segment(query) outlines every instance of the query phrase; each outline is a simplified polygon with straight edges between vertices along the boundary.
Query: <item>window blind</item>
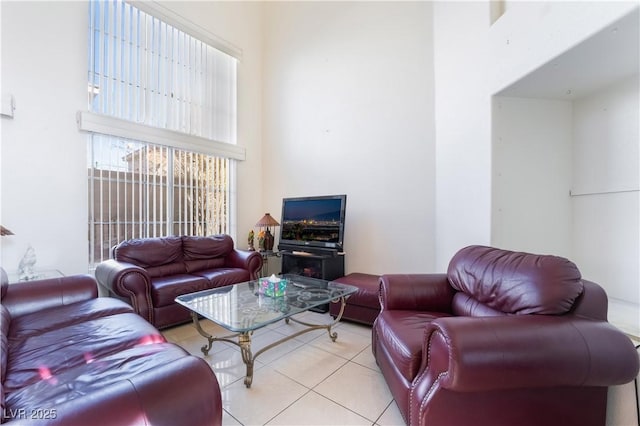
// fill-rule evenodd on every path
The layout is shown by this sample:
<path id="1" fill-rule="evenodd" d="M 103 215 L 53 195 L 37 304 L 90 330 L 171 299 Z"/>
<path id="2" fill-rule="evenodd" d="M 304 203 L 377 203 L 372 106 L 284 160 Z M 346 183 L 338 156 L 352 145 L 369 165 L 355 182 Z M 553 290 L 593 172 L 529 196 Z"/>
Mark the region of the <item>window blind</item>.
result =
<path id="1" fill-rule="evenodd" d="M 167 129 L 220 142 L 236 144 L 237 59 L 144 12 L 124 1 L 90 1 L 90 31 L 88 75 L 89 111 L 163 129 Z"/>
<path id="2" fill-rule="evenodd" d="M 244 151 L 236 147 L 236 85 L 237 59 L 211 46 L 183 31 L 120 0 L 101 1 L 93 0 L 90 5 L 88 80 L 88 112 L 78 114 L 80 128 L 90 132 L 88 156 L 90 266 L 109 258 L 111 247 L 125 239 L 177 235 L 206 235 L 232 232 L 231 214 L 234 197 L 233 159 L 244 159 Z"/>

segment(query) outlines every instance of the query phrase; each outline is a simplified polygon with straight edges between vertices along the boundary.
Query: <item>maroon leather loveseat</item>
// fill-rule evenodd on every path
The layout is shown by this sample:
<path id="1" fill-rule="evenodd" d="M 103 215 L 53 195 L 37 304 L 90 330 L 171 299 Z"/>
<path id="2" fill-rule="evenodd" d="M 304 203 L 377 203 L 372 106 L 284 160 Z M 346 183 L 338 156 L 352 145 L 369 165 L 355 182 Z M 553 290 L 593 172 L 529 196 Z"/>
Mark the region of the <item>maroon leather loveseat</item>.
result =
<path id="1" fill-rule="evenodd" d="M 112 258 L 97 265 L 95 273 L 97 280 L 112 296 L 120 298 L 131 304 L 137 313 L 158 328 L 164 328 L 190 321 L 191 317 L 188 310 L 175 302 L 175 298 L 180 295 L 257 279 L 263 260 L 259 252 L 236 250 L 233 241 L 229 235 L 215 235 L 206 237 L 186 236 L 174 236 L 127 240 L 112 248 Z"/>
<path id="2" fill-rule="evenodd" d="M 205 361 L 189 354 L 178 346 L 167 342 L 157 330 L 133 311 L 127 303 L 111 298 L 97 297 L 97 282 L 91 277 L 85 275 L 10 284 L 2 269 L 0 338 L 0 399 L 2 416 L 0 422 L 15 425 L 28 424 L 77 426 L 84 425 L 118 426 L 127 425 L 220 425 L 222 421 L 222 405 L 219 385 L 213 372 Z"/>
<path id="3" fill-rule="evenodd" d="M 450 262 L 447 274 L 386 275 L 381 277 L 381 309 L 372 329 L 372 351 L 407 425 L 476 425 L 584 425 L 605 425 L 608 386 L 631 382 L 638 372 L 638 355 L 630 339 L 607 322 L 607 296 L 599 285 L 582 279 L 579 270 L 572 262 L 560 257 L 515 252 L 480 246 L 472 246 L 460 250 Z"/>

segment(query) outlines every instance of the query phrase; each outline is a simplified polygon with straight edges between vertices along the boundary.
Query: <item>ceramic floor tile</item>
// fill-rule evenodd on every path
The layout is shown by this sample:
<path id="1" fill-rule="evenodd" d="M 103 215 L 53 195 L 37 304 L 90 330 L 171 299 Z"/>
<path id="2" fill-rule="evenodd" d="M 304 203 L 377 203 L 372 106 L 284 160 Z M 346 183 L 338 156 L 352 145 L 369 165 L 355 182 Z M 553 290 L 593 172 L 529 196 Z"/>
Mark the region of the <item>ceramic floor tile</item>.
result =
<path id="1" fill-rule="evenodd" d="M 379 371 L 379 367 L 378 367 L 372 352 L 371 345 L 366 346 L 360 353 L 350 360 L 360 365 L 370 368 L 374 370 Z"/>
<path id="2" fill-rule="evenodd" d="M 202 348 L 207 342 L 203 337 L 199 336 L 200 337 L 195 337 L 178 340 L 174 342 L 186 350 L 190 353 L 195 356 L 201 357 L 205 357 L 203 351 L 202 353 Z M 214 352 L 213 347 L 210 351 L 210 353 Z"/>
<path id="3" fill-rule="evenodd" d="M 338 336 L 335 342 L 328 338 L 328 335 L 317 338 L 310 342 L 309 344 L 340 356 L 346 359 L 350 359 L 356 356 L 365 348 L 371 344 L 371 338 L 353 332 L 346 328 L 338 328 L 334 330 Z"/>
<path id="4" fill-rule="evenodd" d="M 373 422 L 382 414 L 392 399 L 391 395 L 381 373 L 355 363 L 349 362 L 313 389 L 316 392 L 365 417 Z"/>
<path id="5" fill-rule="evenodd" d="M 382 426 L 404 426 L 405 423 L 395 401 L 392 401 L 380 417 L 376 422 L 377 425 Z"/>
<path id="6" fill-rule="evenodd" d="M 266 364 L 278 359 L 296 349 L 304 345 L 304 343 L 296 339 L 287 340 L 268 349 L 260 353 L 259 352 L 271 344 L 286 337 L 286 336 L 275 331 L 269 330 L 260 330 L 252 336 L 251 343 L 252 351 L 255 357 L 263 363 Z"/>
<path id="7" fill-rule="evenodd" d="M 274 328 L 273 330 L 284 335 L 288 335 L 289 336 L 304 330 L 308 330 L 308 327 L 302 324 L 299 324 L 294 321 L 289 321 L 289 323 L 282 321 L 277 328 Z M 318 329 L 306 332 L 295 337 L 295 339 L 305 343 L 309 342 L 323 335 L 328 336 L 328 333 L 326 329 Z M 324 325 L 330 323 L 326 318 L 320 317 L 301 316 L 302 317 L 296 317 L 296 319 L 312 324 Z"/>
<path id="8" fill-rule="evenodd" d="M 166 329 L 162 330 L 162 334 L 164 335 L 166 339 L 173 342 L 190 338 L 197 336 L 198 332 L 192 324 L 193 323 L 188 323 L 182 325 L 176 326 Z"/>
<path id="9" fill-rule="evenodd" d="M 371 337 L 372 330 L 371 326 L 361 324 L 347 321 L 342 321 L 338 323 L 337 327 L 343 328 L 366 337 L 369 338 Z"/>
<path id="10" fill-rule="evenodd" d="M 276 416 L 309 391 L 307 388 L 277 372 L 263 367 L 254 379 L 251 388 L 247 388 L 241 380 L 221 389 L 222 395 L 223 408 L 243 425 L 263 425 Z"/>
<path id="11" fill-rule="evenodd" d="M 300 383 L 309 388 L 312 388 L 334 373 L 348 361 L 342 358 L 315 347 L 306 345 L 269 364 L 268 368 L 273 369 Z"/>
<path id="12" fill-rule="evenodd" d="M 370 421 L 359 415 L 314 392 L 309 392 L 302 397 L 286 410 L 267 423 L 269 425 L 310 425 L 325 426 L 372 425 Z"/>
<path id="13" fill-rule="evenodd" d="M 226 410 L 223 410 L 222 425 L 223 426 L 242 426 L 242 423 L 241 423 L 236 419 L 231 416 Z"/>
<path id="14" fill-rule="evenodd" d="M 246 366 L 243 361 L 240 351 L 228 348 L 224 350 L 211 355 L 204 358 L 212 368 L 216 376 L 221 387 L 224 387 L 239 381 L 243 382 L 246 375 Z M 261 373 L 259 372 L 263 365 L 257 359 L 254 363 L 254 382 Z"/>
<path id="15" fill-rule="evenodd" d="M 244 385 L 246 368 L 237 345 L 222 341 L 215 341 L 208 356 L 204 356 L 200 349 L 207 342 L 190 323 L 163 330 L 163 334 L 168 340 L 181 346 L 194 355 L 207 361 L 215 373 L 221 388 L 224 409 L 223 424 L 228 426 L 279 425 L 345 425 L 376 424 L 380 426 L 394 426 L 403 424 L 402 419 L 379 372 L 371 353 L 370 327 L 341 321 L 331 329 L 339 334 L 337 341 L 332 342 L 326 330 L 315 330 L 290 339 L 263 352 L 255 359 L 254 376 L 251 389 Z M 252 336 L 252 350 L 254 354 L 273 342 L 304 329 L 303 325 L 281 321 L 255 331 Z M 334 320 L 327 314 L 308 312 L 296 317 L 301 320 L 313 324 L 329 324 Z M 208 320 L 201 320 L 201 326 L 208 333 L 218 337 L 229 336 L 230 332 Z"/>

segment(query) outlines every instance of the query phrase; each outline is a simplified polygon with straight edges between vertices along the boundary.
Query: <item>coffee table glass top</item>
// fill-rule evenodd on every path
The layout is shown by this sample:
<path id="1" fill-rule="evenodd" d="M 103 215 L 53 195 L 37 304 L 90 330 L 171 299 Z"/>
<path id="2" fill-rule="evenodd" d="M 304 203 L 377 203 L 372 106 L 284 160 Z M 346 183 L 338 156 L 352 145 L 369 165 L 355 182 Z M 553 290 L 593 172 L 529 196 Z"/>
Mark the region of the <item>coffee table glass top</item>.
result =
<path id="1" fill-rule="evenodd" d="M 244 333 L 257 329 L 291 316 L 345 297 L 357 291 L 357 287 L 339 283 L 295 275 L 286 274 L 278 277 L 279 282 L 266 278 L 178 296 L 175 301 L 196 313 L 233 332 Z"/>

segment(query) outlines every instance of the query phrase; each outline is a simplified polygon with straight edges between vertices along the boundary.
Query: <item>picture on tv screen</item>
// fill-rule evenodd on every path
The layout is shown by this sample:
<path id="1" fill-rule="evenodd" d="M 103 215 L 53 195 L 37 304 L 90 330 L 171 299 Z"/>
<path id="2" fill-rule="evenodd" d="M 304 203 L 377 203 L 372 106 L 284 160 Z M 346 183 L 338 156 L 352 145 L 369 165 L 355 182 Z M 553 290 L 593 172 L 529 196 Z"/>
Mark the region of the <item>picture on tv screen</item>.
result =
<path id="1" fill-rule="evenodd" d="M 319 198 L 283 199 L 283 208 L 281 228 L 281 240 L 305 243 L 325 243 L 329 245 L 341 243 L 344 212 L 344 200 L 340 197 L 332 197 L 328 198 L 318 197 Z"/>

